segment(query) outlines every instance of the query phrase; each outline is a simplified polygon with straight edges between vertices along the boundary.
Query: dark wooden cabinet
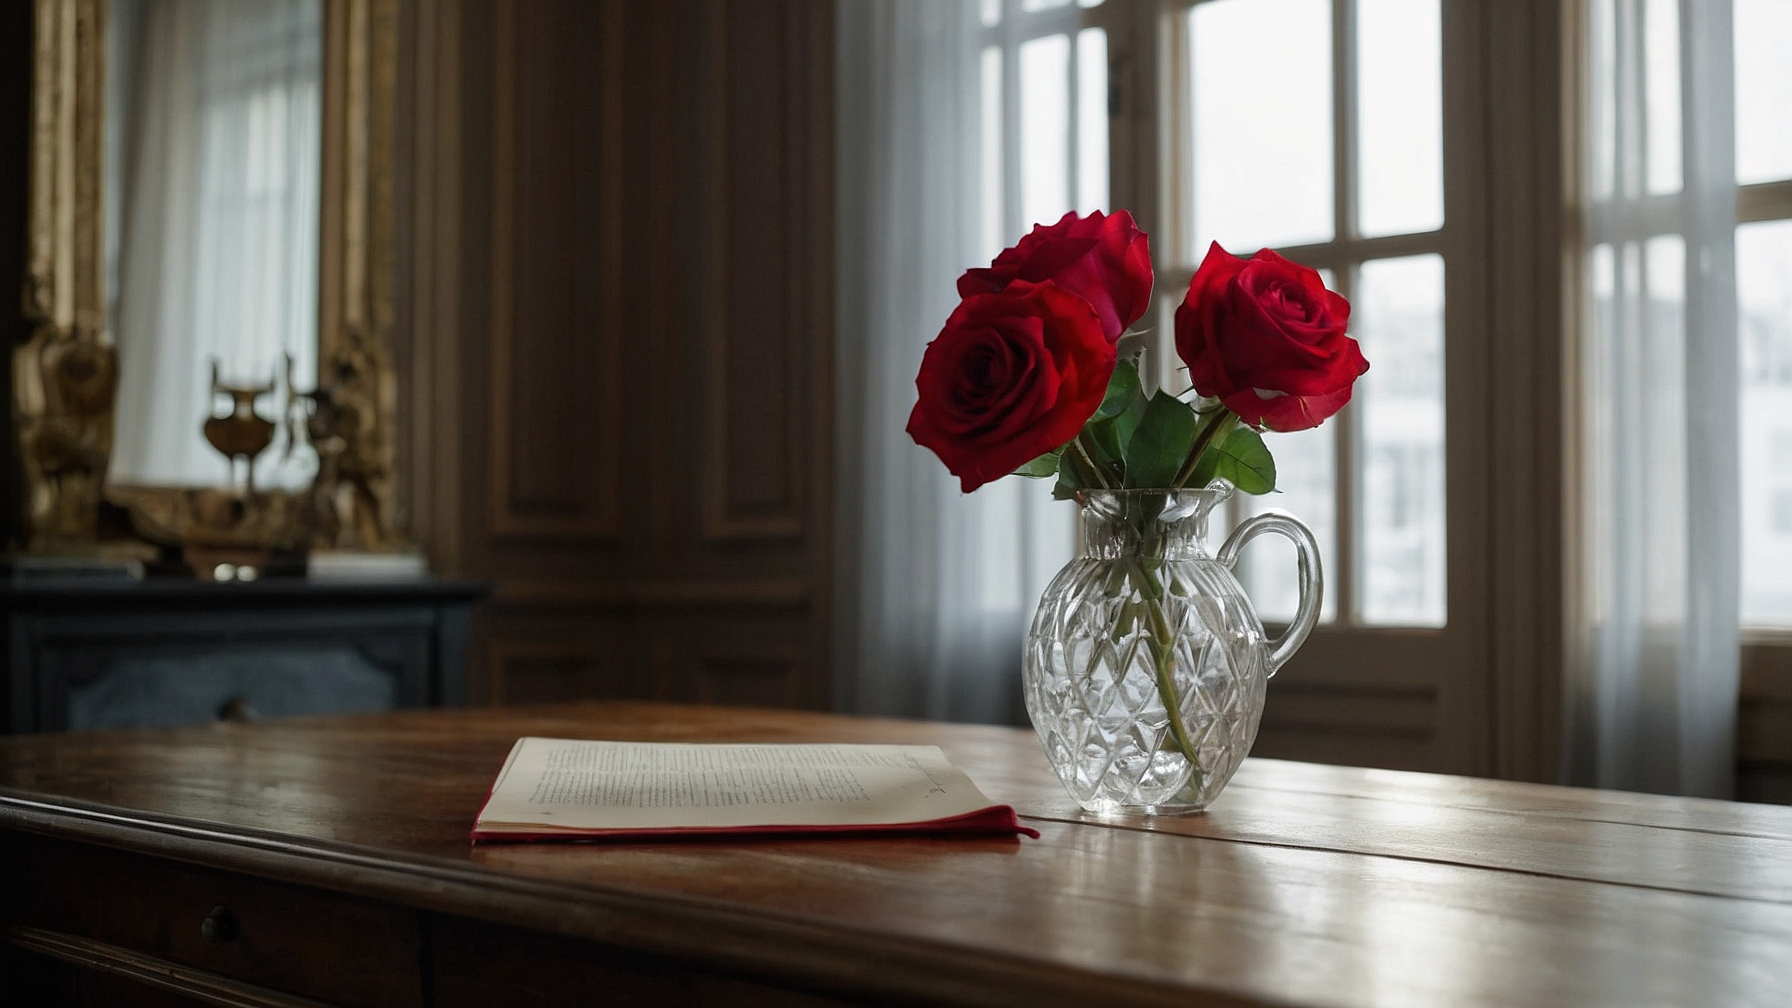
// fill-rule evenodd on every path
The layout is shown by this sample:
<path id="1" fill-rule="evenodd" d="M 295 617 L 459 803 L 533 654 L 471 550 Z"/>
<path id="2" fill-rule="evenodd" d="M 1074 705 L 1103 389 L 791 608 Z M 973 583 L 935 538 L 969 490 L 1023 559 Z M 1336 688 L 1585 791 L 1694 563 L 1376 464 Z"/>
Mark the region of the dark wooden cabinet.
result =
<path id="1" fill-rule="evenodd" d="M 99 728 L 162 727 L 201 722 L 461 704 L 465 701 L 465 641 L 469 607 L 486 592 L 482 584 L 429 581 L 351 584 L 272 579 L 250 584 L 210 584 L 179 580 L 106 583 L 65 583 L 0 586 L 6 604 L 5 635 L 6 670 L 0 693 L 0 729 L 11 732 Z"/>
<path id="2" fill-rule="evenodd" d="M 26 945 L 59 942 L 105 956 L 113 972 L 152 982 L 157 971 L 182 974 L 186 981 L 171 985 L 191 992 L 198 986 L 190 978 L 204 976 L 211 986 L 229 989 L 233 982 L 351 1008 L 405 1008 L 422 1004 L 423 938 L 419 914 L 411 909 L 81 844 L 63 845 L 31 835 L 0 834 L 0 847 L 19 881 L 5 901 L 15 946 L 24 928 Z M 77 988 L 93 984 L 90 973 L 75 980 Z M 74 1000 L 59 990 L 54 1002 Z M 45 985 L 68 988 L 68 979 Z M 132 974 L 133 965 L 152 975 Z"/>

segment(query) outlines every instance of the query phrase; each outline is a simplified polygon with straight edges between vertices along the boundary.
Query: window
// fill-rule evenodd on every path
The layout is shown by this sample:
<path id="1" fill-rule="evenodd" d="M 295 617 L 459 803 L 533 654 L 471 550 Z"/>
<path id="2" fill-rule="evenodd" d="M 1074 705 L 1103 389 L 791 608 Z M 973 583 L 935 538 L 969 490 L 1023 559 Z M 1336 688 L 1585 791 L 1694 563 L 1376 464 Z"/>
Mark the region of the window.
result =
<path id="1" fill-rule="evenodd" d="M 1623 402 L 1598 401 L 1596 382 L 1567 397 L 1548 387 L 1551 376 L 1596 367 L 1641 369 L 1686 358 L 1714 330 L 1686 314 L 1713 304 L 1700 272 L 1714 237 L 1683 204 L 1717 178 L 1707 151 L 1734 152 L 1736 225 L 1719 230 L 1720 259 L 1734 249 L 1735 360 L 1741 519 L 1741 617 L 1746 627 L 1792 629 L 1792 138 L 1783 110 L 1792 107 L 1792 4 L 1777 0 L 1685 5 L 1681 0 L 1566 0 L 1560 5 L 1509 5 L 1499 0 L 1191 0 L 1100 4 L 991 0 L 984 7 L 985 80 L 1001 80 L 1002 133 L 986 150 L 1021 152 L 985 178 L 1003 208 L 987 225 L 992 253 L 1032 220 L 1094 207 L 1092 153 L 1095 37 L 1107 52 L 1110 157 L 1098 169 L 1114 205 L 1133 208 L 1154 238 L 1159 298 L 1148 365 L 1163 386 L 1187 386 L 1173 347 L 1173 310 L 1212 240 L 1246 256 L 1262 246 L 1319 269 L 1354 304 L 1353 328 L 1372 364 L 1351 406 L 1318 430 L 1268 438 L 1279 462 L 1281 494 L 1233 500 L 1231 521 L 1271 506 L 1299 514 L 1320 538 L 1328 590 L 1321 625 L 1277 686 L 1315 706 L 1279 708 L 1301 727 L 1265 730 L 1270 754 L 1548 776 L 1562 756 L 1555 719 L 1579 716 L 1559 705 L 1552 669 L 1574 665 L 1602 605 L 1575 550 L 1600 537 L 1563 489 L 1611 510 L 1620 553 L 1666 526 L 1686 530 L 1687 514 L 1625 488 L 1686 456 L 1686 404 L 1627 392 Z M 1239 571 L 1266 622 L 1286 619 L 1295 609 L 1292 550 L 1267 536 L 1244 552 Z M 1627 440 L 1628 484 L 1598 483 L 1584 443 L 1590 422 L 1661 428 Z M 1654 557 L 1647 576 L 1614 581 L 1629 614 L 1647 624 L 1657 589 L 1673 594 L 1674 557 Z M 1569 316 L 1585 293 L 1601 325 L 1624 327 L 1590 360 Z M 1574 113 L 1581 62 L 1596 88 L 1619 80 L 1635 94 Z M 1552 204 L 1552 182 L 1572 175 L 1587 154 L 1585 234 L 1579 205 Z M 1563 243 L 1586 239 L 1591 251 L 1580 270 L 1554 268 Z M 1683 72 L 1686 52 L 1724 65 L 1721 78 Z M 1059 107 L 1036 121 L 1026 104 L 1035 91 Z"/>
<path id="2" fill-rule="evenodd" d="M 990 259 L 1037 223 L 1053 223 L 1070 209 L 1082 213 L 1109 208 L 1108 59 L 1106 29 L 1085 24 L 1083 9 L 1097 6 L 1101 0 L 1074 4 L 1067 0 L 981 0 L 981 164 L 984 216 L 984 242 Z"/>
<path id="3" fill-rule="evenodd" d="M 1329 284 L 1354 302 L 1354 330 L 1375 366 L 1358 385 L 1356 404 L 1317 430 L 1271 437 L 1282 475 L 1279 495 L 1236 500 L 1213 534 L 1260 508 L 1288 508 L 1313 527 L 1321 543 L 1327 583 L 1323 620 L 1336 625 L 1437 628 L 1447 623 L 1443 408 L 1445 256 L 1440 15 L 1438 0 L 1202 0 L 1178 5 L 1161 20 L 1145 5 L 1101 5 L 1098 0 L 982 0 L 980 54 L 983 243 L 991 256 L 1035 223 L 1109 206 L 1109 29 L 1163 42 L 1171 54 L 1164 176 L 1170 203 L 1152 228 L 1160 302 L 1152 361 L 1162 385 L 1175 389 L 1188 385 L 1174 354 L 1171 313 L 1211 240 L 1245 256 L 1265 246 L 1324 271 Z M 1247 549 L 1240 571 L 1266 620 L 1288 619 L 1296 607 L 1292 547 L 1270 537 Z M 1136 181 L 1121 204 L 1139 207 Z M 1133 152 L 1115 148 L 1114 164 Z"/>
<path id="4" fill-rule="evenodd" d="M 1564 319 L 1582 292 L 1628 326 L 1622 366 L 1682 358 L 1698 330 L 1682 321 L 1703 288 L 1687 284 L 1711 238 L 1680 225 L 1682 193 L 1713 174 L 1680 153 L 1711 124 L 1680 68 L 1679 19 L 1688 8 L 1677 0 L 1579 0 L 1538 7 L 1482 0 L 1181 0 L 1083 5 L 1065 0 L 990 0 L 982 5 L 986 243 L 991 254 L 1033 222 L 1110 203 L 1134 209 L 1153 237 L 1159 295 L 1148 366 L 1163 386 L 1187 386 L 1173 347 L 1173 310 L 1212 240 L 1245 256 L 1264 246 L 1319 269 L 1355 306 L 1352 328 L 1372 363 L 1350 406 L 1319 430 L 1268 438 L 1279 462 L 1281 494 L 1233 500 L 1231 522 L 1261 508 L 1286 508 L 1308 521 L 1321 541 L 1328 590 L 1321 626 L 1277 685 L 1318 705 L 1266 753 L 1548 776 L 1558 757 L 1554 673 L 1580 642 L 1551 635 L 1571 618 L 1570 638 L 1588 625 L 1575 557 L 1560 548 L 1561 484 L 1583 478 L 1576 446 L 1549 442 L 1583 423 L 1585 401 L 1545 387 L 1560 368 L 1586 365 Z M 1724 151 L 1734 147 L 1737 216 L 1733 235 L 1743 524 L 1742 619 L 1748 626 L 1792 628 L 1792 383 L 1792 133 L 1783 122 L 1792 101 L 1792 6 L 1780 0 L 1734 0 L 1734 112 L 1723 112 Z M 1609 130 L 1627 129 L 1634 159 L 1589 165 L 1591 251 L 1582 271 L 1554 269 L 1563 242 L 1581 239 L 1579 207 L 1550 204 L 1578 156 L 1563 127 L 1584 130 L 1589 156 L 1614 146 Z M 1615 107 L 1567 124 L 1579 60 L 1610 60 L 1622 45 L 1642 114 L 1619 121 Z M 1268 623 L 1294 611 L 1294 563 L 1288 547 L 1269 537 L 1246 550 L 1239 572 Z M 1675 425 L 1661 402 L 1626 402 L 1622 423 Z M 1582 498 L 1637 509 L 1638 495 L 1575 485 Z M 1626 199 L 1623 226 L 1596 205 Z M 1104 88 L 1109 157 L 1099 158 Z M 1626 10 L 1622 37 L 1612 27 L 1616 8 Z M 1303 749 L 1288 739 L 1332 737 Z"/>
<path id="5" fill-rule="evenodd" d="M 1211 240 L 1242 256 L 1265 246 L 1324 271 L 1329 284 L 1353 302 L 1353 329 L 1373 367 L 1358 384 L 1354 404 L 1317 430 L 1270 436 L 1282 493 L 1234 501 L 1234 518 L 1265 508 L 1290 509 L 1312 526 L 1322 546 L 1327 591 L 1322 619 L 1343 626 L 1442 627 L 1447 623 L 1444 393 L 1446 276 L 1440 15 L 1438 0 L 1204 0 L 1182 6 L 1171 22 L 1169 202 L 1158 289 L 1163 298 L 1160 379 L 1171 387 L 1187 387 L 1170 343 L 1170 315 Z M 1248 549 L 1240 570 L 1265 619 L 1288 619 L 1296 608 L 1292 550 L 1274 539 Z"/>
<path id="6" fill-rule="evenodd" d="M 980 261 L 991 259 L 1038 223 L 1054 223 L 1071 209 L 1081 213 L 1109 209 L 1108 49 L 1106 28 L 1087 23 L 1100 0 L 982 0 L 979 7 L 978 205 L 982 208 Z M 1007 571 L 1001 557 L 1023 557 L 1020 593 L 1030 607 L 1059 568 L 1072 557 L 1075 538 L 1074 511 L 1052 500 L 1050 481 L 1008 479 L 981 488 L 977 494 L 991 507 L 1003 508 L 1017 520 L 987 530 L 979 542 L 987 558 L 980 571 Z M 1010 597 L 1016 586 L 1005 583 L 983 586 L 990 597 Z"/>
<path id="7" fill-rule="evenodd" d="M 1741 528 L 1741 617 L 1744 627 L 1792 628 L 1792 541 L 1782 529 L 1792 527 L 1787 495 L 1792 492 L 1792 131 L 1786 128 L 1786 108 L 1792 108 L 1792 66 L 1783 57 L 1792 35 L 1792 5 L 1779 0 L 1733 0 L 1733 122 L 1705 122 L 1703 128 L 1733 136 L 1736 191 L 1733 294 L 1736 310 Z M 1681 108 L 1686 88 L 1679 5 L 1673 0 L 1592 0 L 1589 27 L 1595 81 L 1609 81 L 1626 72 L 1640 76 L 1640 98 L 1633 115 L 1610 84 L 1594 90 L 1591 127 L 1593 158 L 1590 175 L 1594 245 L 1587 271 L 1597 330 L 1605 335 L 1599 367 L 1674 367 L 1690 350 L 1685 325 L 1688 273 L 1682 191 L 1687 184 L 1682 146 L 1687 142 Z M 1646 403 L 1613 403 L 1607 407 L 1642 424 L 1651 422 Z M 1727 277 L 1720 276 L 1712 296 L 1731 298 Z M 1672 445 L 1683 435 L 1664 429 L 1655 442 Z"/>

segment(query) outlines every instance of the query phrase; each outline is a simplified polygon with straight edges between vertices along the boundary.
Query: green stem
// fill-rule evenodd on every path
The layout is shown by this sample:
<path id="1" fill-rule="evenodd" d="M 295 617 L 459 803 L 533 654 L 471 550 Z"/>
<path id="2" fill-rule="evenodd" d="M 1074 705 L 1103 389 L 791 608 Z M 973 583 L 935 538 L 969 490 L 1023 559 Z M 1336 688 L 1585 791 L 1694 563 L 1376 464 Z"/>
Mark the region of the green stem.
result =
<path id="1" fill-rule="evenodd" d="M 1084 438 L 1088 436 L 1087 426 L 1077 434 L 1073 444 L 1082 461 L 1092 473 L 1102 489 L 1113 489 L 1112 484 L 1103 468 L 1094 461 L 1084 443 Z"/>
<path id="2" fill-rule="evenodd" d="M 1229 410 L 1220 409 L 1197 432 L 1190 450 L 1172 483 L 1172 488 L 1182 488 L 1198 466 L 1200 460 L 1210 446 L 1220 440 L 1235 427 L 1239 419 L 1237 415 Z"/>
<path id="3" fill-rule="evenodd" d="M 1193 774 L 1189 787 L 1198 792 L 1203 773 L 1195 746 L 1189 736 L 1180 712 L 1180 705 L 1173 677 L 1175 641 L 1163 608 L 1165 589 L 1153 571 L 1149 570 L 1142 559 L 1133 558 L 1132 565 L 1147 591 L 1145 600 L 1150 632 L 1147 642 L 1152 652 L 1156 687 L 1165 709 L 1173 741 L 1188 763 Z"/>

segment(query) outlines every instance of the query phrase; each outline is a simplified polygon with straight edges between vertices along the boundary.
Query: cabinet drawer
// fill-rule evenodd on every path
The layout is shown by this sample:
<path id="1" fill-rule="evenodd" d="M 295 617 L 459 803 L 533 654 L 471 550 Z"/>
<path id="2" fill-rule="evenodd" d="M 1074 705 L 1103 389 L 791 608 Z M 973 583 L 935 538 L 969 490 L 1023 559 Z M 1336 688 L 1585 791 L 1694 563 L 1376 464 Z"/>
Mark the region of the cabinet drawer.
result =
<path id="1" fill-rule="evenodd" d="M 422 1005 L 422 946 L 419 916 L 408 910 L 312 889 L 278 884 L 107 849 L 17 834 L 0 835 L 0 876 L 6 922 L 99 941 L 232 979 L 349 1008 Z"/>
<path id="2" fill-rule="evenodd" d="M 846 1008 L 851 1002 L 742 977 L 720 974 L 673 959 L 440 915 L 432 920 L 434 1008 L 474 1008 L 498 1004 L 510 1008 L 643 1008 L 676 1005 L 685 1008 Z"/>

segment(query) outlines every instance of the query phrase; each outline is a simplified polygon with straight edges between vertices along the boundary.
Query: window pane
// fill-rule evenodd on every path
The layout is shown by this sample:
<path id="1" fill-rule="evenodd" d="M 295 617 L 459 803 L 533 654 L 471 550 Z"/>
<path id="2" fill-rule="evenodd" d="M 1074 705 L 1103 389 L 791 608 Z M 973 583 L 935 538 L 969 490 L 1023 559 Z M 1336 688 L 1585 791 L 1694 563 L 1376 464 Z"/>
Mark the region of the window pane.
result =
<path id="1" fill-rule="evenodd" d="M 1679 192 L 1682 186 L 1682 129 L 1679 14 L 1678 0 L 1591 0 L 1588 21 L 1589 120 L 1587 128 L 1590 194 L 1595 201 Z M 1641 116 L 1628 113 L 1633 103 L 1641 106 Z"/>
<path id="2" fill-rule="evenodd" d="M 1021 9 L 1025 12 L 1034 12 L 1063 7 L 1068 4 L 1070 0 L 1022 0 Z"/>
<path id="3" fill-rule="evenodd" d="M 1077 40 L 1078 107 L 1077 143 L 1078 147 L 1077 184 L 1077 209 L 1084 214 L 1107 207 L 1109 198 L 1107 35 L 1103 28 L 1090 28 L 1080 31 Z"/>
<path id="4" fill-rule="evenodd" d="M 1792 4 L 1784 0 L 1735 0 L 1734 13 L 1736 112 L 1736 155 L 1738 182 L 1746 184 L 1792 177 L 1792 127 L 1788 126 L 1788 110 L 1792 110 L 1792 16 Z"/>
<path id="5" fill-rule="evenodd" d="M 987 27 L 992 27 L 1000 23 L 1003 0 L 981 0 L 980 7 L 980 22 Z"/>
<path id="6" fill-rule="evenodd" d="M 1357 0 L 1357 71 L 1359 128 L 1359 231 L 1370 236 L 1436 230 L 1443 222 L 1439 0 Z"/>
<path id="7" fill-rule="evenodd" d="M 1647 191 L 1654 194 L 1675 193 L 1682 188 L 1682 133 L 1680 95 L 1678 0 L 1647 0 L 1643 30 L 1646 120 L 1644 124 Z"/>
<path id="8" fill-rule="evenodd" d="M 1324 241 L 1333 238 L 1333 171 L 1331 21 L 1329 0 L 1214 0 L 1195 6 L 1188 18 L 1192 123 L 1193 218 L 1187 231 L 1194 243 L 1182 252 L 1191 261 L 1199 260 L 1210 240 L 1218 240 L 1230 250 L 1247 255 L 1259 247 Z"/>
<path id="9" fill-rule="evenodd" d="M 1588 39 L 1587 46 L 1589 91 L 1587 136 L 1590 196 L 1597 201 L 1610 200 L 1616 193 L 1616 143 L 1617 111 L 1616 90 L 1611 84 L 1616 74 L 1616 9 L 1614 0 L 1591 0 L 1587 20 Z"/>
<path id="10" fill-rule="evenodd" d="M 1742 619 L 1747 626 L 1792 627 L 1792 219 L 1738 226 L 1736 240 L 1740 356 L 1742 389 L 1741 415 L 1742 524 L 1743 562 Z"/>
<path id="11" fill-rule="evenodd" d="M 1322 607 L 1322 622 L 1332 622 L 1336 609 L 1334 579 L 1337 575 L 1335 497 L 1335 425 L 1329 422 L 1320 427 L 1293 433 L 1267 433 L 1264 440 L 1275 458 L 1279 493 L 1245 497 L 1244 508 L 1247 515 L 1272 510 L 1287 510 L 1309 526 L 1320 544 L 1322 573 L 1326 583 Z M 1254 541 L 1242 554 L 1239 571 L 1261 619 L 1287 622 L 1295 615 L 1298 599 L 1296 554 L 1293 545 L 1281 536 L 1264 536 Z"/>
<path id="12" fill-rule="evenodd" d="M 1433 254 L 1369 262 L 1362 265 L 1355 300 L 1355 332 L 1372 367 L 1358 382 L 1354 409 L 1359 410 L 1358 603 L 1362 620 L 1368 624 L 1440 626 L 1446 622 L 1445 569 L 1443 354 L 1444 262 Z"/>
<path id="13" fill-rule="evenodd" d="M 1022 232 L 1034 224 L 1055 222 L 1072 207 L 1069 185 L 1070 38 L 1063 33 L 1024 41 L 1019 49 Z"/>

